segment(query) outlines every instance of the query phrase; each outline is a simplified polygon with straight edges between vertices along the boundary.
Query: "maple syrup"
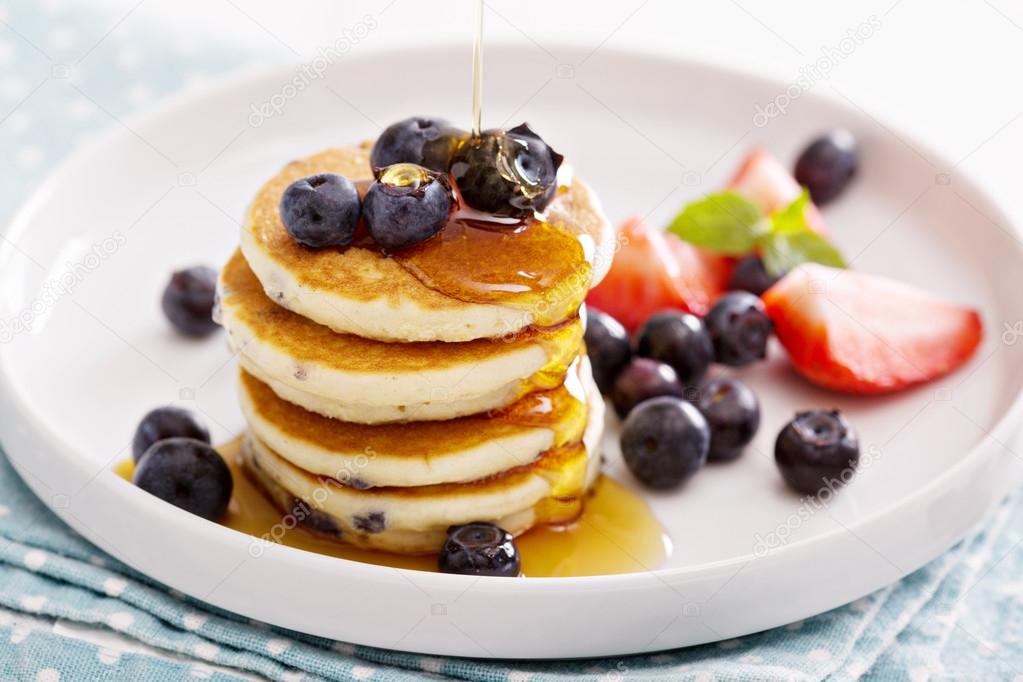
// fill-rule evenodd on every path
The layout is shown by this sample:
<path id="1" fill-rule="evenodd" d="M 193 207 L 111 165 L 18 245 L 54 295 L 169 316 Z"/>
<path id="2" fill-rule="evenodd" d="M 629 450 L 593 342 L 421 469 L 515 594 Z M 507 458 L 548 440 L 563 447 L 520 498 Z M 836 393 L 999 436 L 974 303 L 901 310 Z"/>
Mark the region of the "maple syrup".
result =
<path id="1" fill-rule="evenodd" d="M 562 577 L 615 574 L 657 569 L 670 554 L 671 547 L 665 532 L 642 499 L 612 479 L 602 475 L 582 500 L 566 502 L 572 504 L 583 503 L 584 511 L 571 522 L 558 525 L 539 525 L 515 539 L 522 558 L 522 573 L 528 577 Z M 238 463 L 241 442 L 239 438 L 216 448 L 230 467 L 234 482 L 232 499 L 220 524 L 253 537 L 253 541 L 262 543 L 281 522 L 281 513 L 249 478 Z M 437 556 L 412 556 L 358 548 L 315 535 L 300 527 L 296 527 L 279 536 L 281 544 L 319 554 L 376 565 L 427 571 L 437 571 Z M 135 463 L 127 460 L 115 465 L 114 472 L 130 482 Z"/>
<path id="2" fill-rule="evenodd" d="M 582 235 L 571 232 L 567 227 L 534 217 L 508 221 L 483 216 L 457 203 L 446 225 L 431 239 L 389 255 L 422 284 L 451 298 L 468 303 L 504 305 L 522 310 L 524 317 L 518 328 L 529 326 L 553 327 L 574 314 L 588 294 L 593 267 L 587 258 Z M 352 246 L 380 251 L 361 221 Z M 372 181 L 361 181 L 355 184 L 362 196 Z"/>
<path id="3" fill-rule="evenodd" d="M 426 286 L 459 300 L 476 303 L 505 304 L 528 312 L 530 325 L 551 326 L 573 314 L 585 298 L 591 280 L 591 267 L 586 258 L 582 242 L 575 236 L 550 223 L 534 218 L 526 218 L 514 226 L 462 218 L 456 212 L 444 228 L 431 239 L 396 254 L 394 259 Z"/>
<path id="4" fill-rule="evenodd" d="M 482 48 L 483 28 L 484 0 L 475 0 L 473 55 L 472 84 L 472 136 L 479 136 L 481 132 L 482 75 Z"/>
<path id="5" fill-rule="evenodd" d="M 530 427 L 548 428 L 554 431 L 553 445 L 558 447 L 580 439 L 584 431 L 589 412 L 588 405 L 570 392 L 562 385 L 552 388 L 532 391 L 510 405 L 489 415 L 488 422 L 500 425 L 505 424 Z"/>

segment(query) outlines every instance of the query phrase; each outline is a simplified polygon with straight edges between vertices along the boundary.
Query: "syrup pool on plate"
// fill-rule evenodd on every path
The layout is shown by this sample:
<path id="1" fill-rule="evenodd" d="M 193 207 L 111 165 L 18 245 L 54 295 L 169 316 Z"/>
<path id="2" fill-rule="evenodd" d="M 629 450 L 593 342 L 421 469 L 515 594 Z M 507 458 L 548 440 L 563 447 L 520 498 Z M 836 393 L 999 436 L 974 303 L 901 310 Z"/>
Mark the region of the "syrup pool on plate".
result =
<path id="1" fill-rule="evenodd" d="M 663 528 L 642 499 L 609 477 L 601 476 L 586 497 L 582 513 L 573 521 L 566 524 L 537 526 L 515 540 L 521 554 L 523 574 L 529 577 L 562 577 L 626 573 L 659 568 L 670 554 L 671 546 Z M 250 480 L 238 464 L 241 437 L 216 448 L 230 467 L 234 481 L 232 500 L 220 524 L 253 537 L 255 542 L 270 541 L 271 531 L 281 525 L 282 514 Z M 430 571 L 437 571 L 437 556 L 408 556 L 358 548 L 317 536 L 298 526 L 283 533 L 274 533 L 280 543 L 291 547 L 338 558 L 384 566 Z M 114 472 L 130 482 L 134 467 L 133 462 L 129 459 L 117 465 Z"/>

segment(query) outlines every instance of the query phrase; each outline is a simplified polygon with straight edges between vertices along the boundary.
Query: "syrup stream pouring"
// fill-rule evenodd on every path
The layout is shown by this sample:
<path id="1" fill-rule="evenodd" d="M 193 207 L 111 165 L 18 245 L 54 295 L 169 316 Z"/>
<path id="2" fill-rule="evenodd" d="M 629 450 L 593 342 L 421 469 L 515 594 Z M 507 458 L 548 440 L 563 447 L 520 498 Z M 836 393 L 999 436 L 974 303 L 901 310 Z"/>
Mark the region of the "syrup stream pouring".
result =
<path id="1" fill-rule="evenodd" d="M 475 18 L 473 52 L 472 91 L 472 109 L 473 113 L 472 124 L 472 135 L 477 138 L 481 132 L 482 69 L 482 44 L 484 0 L 475 0 Z"/>

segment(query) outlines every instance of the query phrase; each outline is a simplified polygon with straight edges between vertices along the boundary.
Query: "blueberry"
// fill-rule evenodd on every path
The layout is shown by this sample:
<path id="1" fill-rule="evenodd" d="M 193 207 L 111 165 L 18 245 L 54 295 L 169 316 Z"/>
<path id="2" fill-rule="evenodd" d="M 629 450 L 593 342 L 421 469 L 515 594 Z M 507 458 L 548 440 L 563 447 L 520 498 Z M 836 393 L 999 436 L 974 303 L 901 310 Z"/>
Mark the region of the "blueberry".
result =
<path id="1" fill-rule="evenodd" d="M 797 413 L 794 419 L 785 426 L 779 434 L 775 446 L 775 460 L 786 483 L 796 491 L 807 494 L 816 494 L 827 488 L 834 489 L 848 481 L 854 472 L 859 460 L 859 446 L 857 434 L 837 410 L 818 410 Z"/>
<path id="2" fill-rule="evenodd" d="M 635 344 L 637 355 L 654 359 L 669 365 L 675 370 L 681 383 L 687 386 L 695 386 L 703 376 L 714 357 L 714 348 L 706 328 L 702 320 L 691 314 L 672 311 L 665 311 L 651 316 L 636 333 Z"/>
<path id="3" fill-rule="evenodd" d="M 288 514 L 292 516 L 298 523 L 313 531 L 335 537 L 342 537 L 343 529 L 335 518 L 324 512 L 311 506 L 301 499 L 294 498 L 289 506 Z"/>
<path id="4" fill-rule="evenodd" d="M 624 461 L 634 476 L 647 486 L 657 489 L 673 488 L 689 478 L 705 464 L 709 451 L 711 436 L 707 421 L 694 406 L 687 402 L 673 397 L 660 397 L 645 401 L 634 409 L 624 423 L 621 438 L 621 449 Z"/>
<path id="5" fill-rule="evenodd" d="M 369 232 L 378 245 L 386 250 L 395 251 L 418 244 L 432 237 L 444 227 L 448 220 L 453 201 L 452 191 L 445 176 L 413 164 L 400 163 L 378 170 L 376 182 L 371 185 L 364 198 L 364 217 Z"/>
<path id="6" fill-rule="evenodd" d="M 769 275 L 760 256 L 753 254 L 740 259 L 734 267 L 729 283 L 729 288 L 733 290 L 744 291 L 760 296 L 775 283 L 780 279 L 780 277 Z"/>
<path id="7" fill-rule="evenodd" d="M 353 516 L 353 525 L 357 531 L 363 532 L 369 534 L 374 534 L 382 532 L 386 529 L 386 517 L 384 512 L 371 512 L 365 515 L 357 515 Z"/>
<path id="8" fill-rule="evenodd" d="M 446 541 L 439 555 L 439 571 L 446 573 L 506 577 L 517 577 L 520 573 L 521 564 L 519 554 L 511 534 L 491 523 L 476 522 L 468 524 L 453 526 L 448 529 Z"/>
<path id="9" fill-rule="evenodd" d="M 766 348 L 772 329 L 772 324 L 766 313 L 764 305 L 759 297 L 747 292 L 730 292 L 722 297 L 710 310 L 704 320 L 714 346 L 716 362 L 732 366 L 743 366 L 766 357 Z"/>
<path id="10" fill-rule="evenodd" d="M 452 159 L 451 172 L 463 200 L 470 207 L 489 214 L 520 218 L 531 216 L 536 211 L 543 211 L 553 197 L 557 186 L 557 172 L 563 160 L 562 156 L 554 151 L 535 133 L 525 123 L 507 131 L 493 130 L 483 131 L 480 136 L 468 139 L 459 146 Z"/>
<path id="11" fill-rule="evenodd" d="M 405 119 L 387 127 L 377 139 L 371 151 L 370 162 L 372 168 L 377 169 L 399 163 L 413 163 L 445 174 L 448 170 L 452 154 L 458 143 L 468 135 L 445 120 L 435 117 L 418 116 Z"/>
<path id="12" fill-rule="evenodd" d="M 191 438 L 172 438 L 157 441 L 142 455 L 134 472 L 133 481 L 140 488 L 171 504 L 208 520 L 218 520 L 226 511 L 233 489 L 232 475 L 222 457 L 207 443 Z"/>
<path id="13" fill-rule="evenodd" d="M 647 358 L 634 358 L 617 377 L 612 390 L 612 402 L 619 417 L 624 419 L 636 405 L 648 399 L 664 396 L 684 397 L 685 390 L 676 373 L 669 365 Z"/>
<path id="14" fill-rule="evenodd" d="M 297 180 L 284 191 L 279 206 L 280 217 L 288 232 L 298 243 L 310 248 L 343 247 L 351 243 L 357 227 L 361 209 L 358 191 L 350 180 L 338 175 L 324 173 Z"/>
<path id="15" fill-rule="evenodd" d="M 207 428 L 197 417 L 193 412 L 175 406 L 166 406 L 154 409 L 147 413 L 139 423 L 135 432 L 132 443 L 132 452 L 133 460 L 137 463 L 145 451 L 156 442 L 165 439 L 178 437 L 195 439 L 210 444 L 210 434 Z"/>
<path id="16" fill-rule="evenodd" d="M 755 393 L 746 385 L 738 380 L 727 377 L 716 377 L 708 380 L 700 388 L 695 402 L 696 406 L 707 420 L 711 433 L 709 459 L 719 461 L 731 460 L 740 456 L 745 446 L 754 438 L 760 423 L 760 406 Z"/>
<path id="17" fill-rule="evenodd" d="M 588 308 L 586 318 L 585 345 L 592 366 L 593 376 L 600 391 L 605 394 L 610 393 L 617 377 L 631 359 L 631 352 L 628 334 L 622 325 L 611 316 L 593 308 Z"/>
<path id="18" fill-rule="evenodd" d="M 794 176 L 798 182 L 809 190 L 812 199 L 817 205 L 822 205 L 834 199 L 842 193 L 855 173 L 858 165 L 858 153 L 855 139 L 849 131 L 842 129 L 836 129 L 814 140 L 800 155 L 795 166 Z"/>
<path id="19" fill-rule="evenodd" d="M 207 266 L 195 266 L 173 272 L 171 277 L 162 294 L 161 307 L 165 316 L 176 330 L 187 336 L 196 337 L 208 336 L 219 327 L 213 319 L 213 310 L 216 298 L 217 271 Z"/>

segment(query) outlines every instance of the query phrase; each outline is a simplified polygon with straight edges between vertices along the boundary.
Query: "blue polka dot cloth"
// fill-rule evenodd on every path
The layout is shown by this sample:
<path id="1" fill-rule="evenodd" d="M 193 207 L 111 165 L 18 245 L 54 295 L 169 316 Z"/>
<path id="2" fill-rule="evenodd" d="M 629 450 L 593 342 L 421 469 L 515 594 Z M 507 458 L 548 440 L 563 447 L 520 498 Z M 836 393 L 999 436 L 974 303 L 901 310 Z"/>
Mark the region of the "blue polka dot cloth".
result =
<path id="1" fill-rule="evenodd" d="M 167 589 L 108 556 L 70 530 L 31 494 L 0 452 L 0 679 L 44 682 L 110 680 L 243 679 L 400 681 L 449 678 L 495 682 L 544 682 L 564 680 L 834 680 L 1023 679 L 1023 504 L 1018 496 L 998 507 L 980 530 L 935 561 L 900 582 L 842 608 L 776 630 L 705 646 L 641 656 L 564 662 L 490 661 L 422 656 L 335 642 L 270 627 L 213 609 Z M 221 72 L 265 58 L 245 50 L 197 45 L 184 37 L 133 23 L 131 31 L 110 30 L 110 16 L 59 0 L 3 0 L 0 9 L 0 219 L 7 218 L 42 174 L 88 135 L 165 94 Z M 88 50 L 88 68 L 75 71 L 77 89 L 68 87 L 59 65 L 75 63 Z"/>

